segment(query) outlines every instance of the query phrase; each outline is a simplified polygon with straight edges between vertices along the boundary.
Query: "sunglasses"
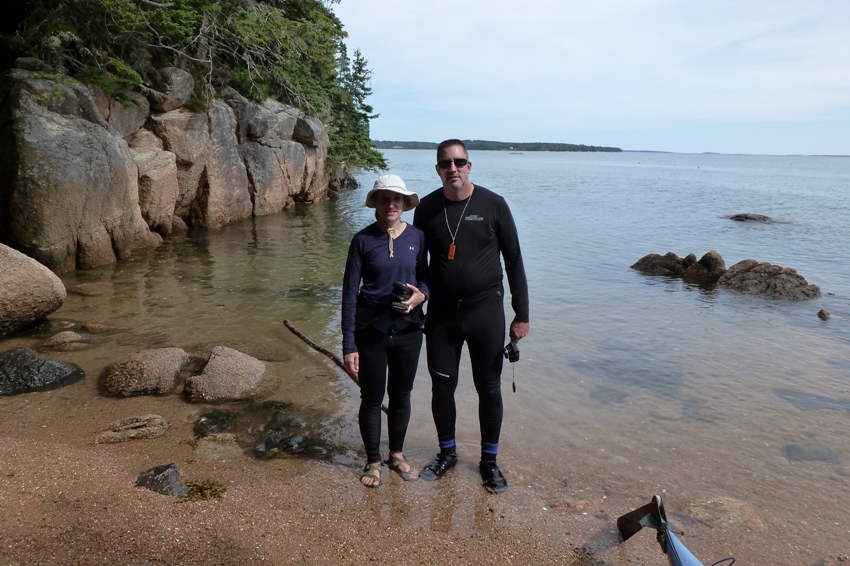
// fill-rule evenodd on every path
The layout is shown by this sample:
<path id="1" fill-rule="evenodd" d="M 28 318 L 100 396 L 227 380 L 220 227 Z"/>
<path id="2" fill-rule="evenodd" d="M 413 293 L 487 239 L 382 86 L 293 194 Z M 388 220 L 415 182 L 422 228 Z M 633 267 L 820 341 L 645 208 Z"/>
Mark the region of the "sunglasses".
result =
<path id="1" fill-rule="evenodd" d="M 437 161 L 437 166 L 442 169 L 448 169 L 453 162 L 458 169 L 466 166 L 469 162 L 469 160 L 464 158 L 457 158 L 453 159 L 446 159 Z"/>

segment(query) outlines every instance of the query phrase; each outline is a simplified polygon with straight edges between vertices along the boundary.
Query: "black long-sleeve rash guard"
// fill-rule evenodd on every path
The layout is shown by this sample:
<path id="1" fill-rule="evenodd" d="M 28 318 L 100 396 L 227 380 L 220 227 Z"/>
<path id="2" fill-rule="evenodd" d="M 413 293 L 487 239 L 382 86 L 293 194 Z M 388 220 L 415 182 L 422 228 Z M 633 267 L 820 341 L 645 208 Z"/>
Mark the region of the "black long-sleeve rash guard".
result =
<path id="1" fill-rule="evenodd" d="M 430 288 L 434 298 L 467 300 L 500 288 L 503 279 L 500 255 L 504 258 L 515 318 L 519 322 L 529 322 L 529 307 L 528 288 L 517 231 L 511 212 L 504 198 L 480 185 L 475 185 L 472 195 L 464 201 L 450 201 L 444 197 L 442 187 L 423 197 L 415 210 L 414 225 L 424 231 L 429 255 Z M 455 254 L 452 260 L 447 259 L 452 239 L 451 233 L 455 233 Z M 444 301 L 431 301 L 433 305 Z"/>

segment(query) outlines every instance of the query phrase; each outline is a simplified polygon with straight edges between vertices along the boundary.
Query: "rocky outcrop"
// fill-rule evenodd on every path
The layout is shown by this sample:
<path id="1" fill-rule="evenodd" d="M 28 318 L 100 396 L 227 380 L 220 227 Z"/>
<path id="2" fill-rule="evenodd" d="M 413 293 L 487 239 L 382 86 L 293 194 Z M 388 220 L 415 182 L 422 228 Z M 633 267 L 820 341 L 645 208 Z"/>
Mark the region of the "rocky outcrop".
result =
<path id="1" fill-rule="evenodd" d="M 88 89 L 75 81 L 46 78 L 40 74 L 12 69 L 0 76 L 0 98 L 4 103 L 0 112 L 4 126 L 0 134 L 0 239 L 55 271 L 64 271 L 79 267 L 84 268 L 114 262 L 161 241 L 159 236 L 151 233 L 141 216 L 138 203 L 137 170 L 127 144 L 99 112 Z"/>
<path id="2" fill-rule="evenodd" d="M 711 250 L 698 261 L 693 253 L 683 258 L 670 251 L 663 256 L 656 254 L 647 254 L 630 267 L 648 275 L 657 275 L 682 278 L 689 281 L 701 284 L 719 284 L 747 294 L 768 296 L 777 299 L 800 300 L 816 298 L 820 297 L 820 290 L 818 286 L 810 284 L 792 268 L 786 268 L 750 259 L 744 260 L 734 265 L 727 270 L 723 259 L 718 252 Z"/>
<path id="3" fill-rule="evenodd" d="M 293 108 L 271 100 L 256 105 L 228 88 L 202 112 L 185 107 L 191 100 L 194 86 L 190 74 L 175 68 L 162 69 L 149 101 L 137 93 L 127 93 L 122 101 L 111 100 L 97 88 L 90 89 L 71 79 L 16 68 L 0 75 L 0 230 L 0 240 L 58 272 L 110 263 L 162 242 L 161 236 L 186 227 L 216 228 L 254 215 L 273 214 L 297 201 L 318 202 L 327 196 L 330 176 L 325 169 L 330 139 L 322 123 Z"/>
<path id="4" fill-rule="evenodd" d="M 0 395 L 13 395 L 27 392 L 48 390 L 62 387 L 80 380 L 84 378 L 84 371 L 76 365 L 58 360 L 26 348 L 16 348 L 0 354 Z"/>
<path id="5" fill-rule="evenodd" d="M 669 252 L 663 256 L 656 254 L 647 254 L 630 267 L 649 275 L 661 275 L 673 277 L 681 277 L 686 280 L 701 283 L 715 283 L 725 271 L 725 262 L 717 251 L 712 250 L 697 261 L 696 256 L 691 253 L 683 259 L 673 252 Z"/>
<path id="6" fill-rule="evenodd" d="M 201 374 L 187 379 L 184 392 L 188 400 L 195 402 L 201 401 L 214 403 L 218 402 L 244 400 L 252 398 L 261 390 L 266 372 L 266 368 L 263 362 L 243 353 L 224 346 L 215 346 L 212 351 L 210 357 Z"/>
<path id="7" fill-rule="evenodd" d="M 63 305 L 67 295 L 66 290 L 61 280 L 51 271 L 33 259 L 0 243 L 0 308 L 0 336 L 22 329 L 45 317 Z"/>
<path id="8" fill-rule="evenodd" d="M 107 367 L 103 375 L 103 387 L 111 395 L 122 397 L 150 394 L 162 395 L 173 392 L 176 387 L 178 378 L 182 369 L 189 360 L 189 355 L 183 350 L 179 348 L 160 348 L 133 353 L 118 359 Z"/>
<path id="9" fill-rule="evenodd" d="M 763 295 L 774 298 L 796 300 L 805 300 L 821 297 L 820 288 L 816 285 L 811 285 L 792 268 L 787 268 L 765 262 L 758 262 L 753 259 L 746 259 L 730 267 L 717 282 L 742 293 L 754 295 Z"/>

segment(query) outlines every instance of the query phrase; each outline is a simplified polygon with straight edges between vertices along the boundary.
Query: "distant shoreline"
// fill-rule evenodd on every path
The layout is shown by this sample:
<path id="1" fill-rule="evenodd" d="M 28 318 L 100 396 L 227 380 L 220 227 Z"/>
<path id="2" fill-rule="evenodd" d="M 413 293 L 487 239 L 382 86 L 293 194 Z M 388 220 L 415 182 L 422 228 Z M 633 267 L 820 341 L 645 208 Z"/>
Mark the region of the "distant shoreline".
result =
<path id="1" fill-rule="evenodd" d="M 505 142 L 478 140 L 463 140 L 468 150 L 483 150 L 512 151 L 516 152 L 523 151 L 575 152 L 622 152 L 622 149 L 614 147 L 592 146 L 577 144 L 538 142 Z M 436 150 L 438 143 L 431 142 L 372 140 L 372 146 L 378 149 L 425 149 Z"/>
<path id="2" fill-rule="evenodd" d="M 595 152 L 638 153 L 672 154 L 681 152 L 665 150 L 623 149 L 614 147 L 594 146 L 575 144 L 539 142 L 503 142 L 479 140 L 463 140 L 469 150 L 483 150 L 508 151 L 513 153 L 530 152 Z M 438 143 L 434 142 L 371 140 L 372 146 L 378 149 L 397 149 L 436 150 Z M 838 154 L 761 154 L 727 153 L 706 151 L 704 152 L 682 152 L 697 155 L 766 155 L 806 157 L 827 157 L 848 158 L 850 155 Z"/>

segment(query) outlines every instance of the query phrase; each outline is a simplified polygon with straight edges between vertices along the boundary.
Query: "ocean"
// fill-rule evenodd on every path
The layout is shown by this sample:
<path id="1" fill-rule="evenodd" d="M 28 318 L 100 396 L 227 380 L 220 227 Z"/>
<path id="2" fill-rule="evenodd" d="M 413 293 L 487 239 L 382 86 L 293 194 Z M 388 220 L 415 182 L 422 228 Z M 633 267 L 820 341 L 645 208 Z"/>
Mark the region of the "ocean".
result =
<path id="1" fill-rule="evenodd" d="M 528 486 L 541 497 L 561 491 L 590 499 L 661 494 L 694 536 L 714 550 L 725 545 L 708 534 L 715 523 L 699 515 L 707 509 L 740 523 L 741 537 L 728 543 L 770 547 L 769 556 L 782 556 L 784 545 L 796 547 L 795 559 L 848 551 L 850 536 L 850 250 L 850 157 L 649 153 L 516 153 L 473 151 L 471 180 L 504 196 L 512 208 L 520 236 L 531 295 L 531 334 L 520 343 L 521 361 L 504 367 L 505 416 L 500 458 L 511 484 Z M 312 350 L 282 326 L 285 318 L 317 343 L 340 354 L 339 307 L 343 269 L 350 237 L 374 218 L 362 204 L 376 174 L 359 175 L 361 187 L 332 200 L 244 221 L 218 230 L 174 235 L 159 247 L 131 261 L 63 276 L 70 297 L 43 330 L 0 342 L 0 349 L 36 345 L 52 333 L 87 321 L 108 329 L 83 350 L 54 353 L 85 368 L 89 379 L 45 400 L 58 412 L 98 394 L 95 377 L 120 355 L 148 348 L 175 346 L 196 353 L 222 342 L 266 361 L 278 385 L 267 398 L 285 402 L 305 422 L 303 433 L 323 448 L 314 454 L 338 465 L 358 466 L 364 458 L 356 422 L 356 388 L 331 360 Z M 820 299 L 797 302 L 781 301 L 639 273 L 629 267 L 648 253 L 702 254 L 717 250 L 728 267 L 747 258 L 792 268 L 823 292 Z M 419 462 L 430 460 L 438 447 L 429 409 L 429 381 L 423 353 L 414 392 L 414 409 L 405 452 Z M 433 151 L 385 150 L 390 169 L 422 196 L 438 187 Z M 459 391 L 458 441 L 461 458 L 478 461 L 477 405 L 467 358 L 464 354 Z M 772 223 L 736 222 L 727 217 L 741 212 L 768 215 Z M 0 411 L 17 407 L 15 398 L 0 398 Z M 162 400 L 178 412 L 182 400 Z M 817 317 L 821 308 L 832 314 L 827 322 Z"/>

